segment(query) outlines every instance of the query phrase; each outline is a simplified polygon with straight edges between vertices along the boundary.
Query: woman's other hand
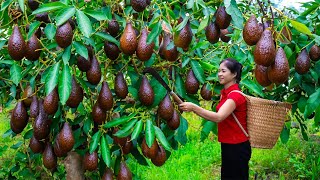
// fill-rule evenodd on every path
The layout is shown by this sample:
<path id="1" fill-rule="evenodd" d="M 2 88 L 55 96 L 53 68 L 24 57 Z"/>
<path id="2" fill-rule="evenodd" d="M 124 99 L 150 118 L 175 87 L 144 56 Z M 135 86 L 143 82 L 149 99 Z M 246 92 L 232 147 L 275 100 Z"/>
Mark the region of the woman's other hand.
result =
<path id="1" fill-rule="evenodd" d="M 197 105 L 193 103 L 189 102 L 184 102 L 180 104 L 179 103 L 179 108 L 183 111 L 187 112 L 194 111 L 194 109 Z"/>

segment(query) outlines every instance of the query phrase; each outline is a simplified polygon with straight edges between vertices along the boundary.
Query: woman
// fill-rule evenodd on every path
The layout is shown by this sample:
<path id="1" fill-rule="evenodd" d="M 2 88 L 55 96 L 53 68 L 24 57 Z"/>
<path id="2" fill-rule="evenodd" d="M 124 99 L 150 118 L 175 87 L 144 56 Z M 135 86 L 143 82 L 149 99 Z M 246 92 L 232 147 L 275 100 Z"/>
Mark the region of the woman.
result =
<path id="1" fill-rule="evenodd" d="M 221 170 L 221 179 L 249 179 L 249 168 L 248 163 L 251 157 L 251 146 L 248 138 L 240 128 L 234 119 L 232 115 L 233 112 L 247 133 L 246 116 L 246 111 L 247 109 L 245 97 L 238 92 L 230 92 L 236 90 L 240 91 L 239 84 L 241 78 L 242 66 L 240 63 L 233 59 L 227 58 L 220 63 L 218 75 L 219 81 L 224 87 L 221 91 L 221 98 L 219 103 L 216 108 L 216 112 L 209 111 L 195 104 L 188 102 L 181 103 L 179 106 L 183 111 L 191 111 L 208 120 L 218 123 L 218 140 L 221 144 L 221 157 L 222 161 Z"/>

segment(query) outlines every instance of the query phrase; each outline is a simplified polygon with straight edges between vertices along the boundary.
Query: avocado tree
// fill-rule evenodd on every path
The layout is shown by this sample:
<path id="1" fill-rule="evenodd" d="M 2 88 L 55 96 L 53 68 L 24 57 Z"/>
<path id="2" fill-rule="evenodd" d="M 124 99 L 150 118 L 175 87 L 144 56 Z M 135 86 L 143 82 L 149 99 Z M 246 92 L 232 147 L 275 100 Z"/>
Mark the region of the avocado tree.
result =
<path id="1" fill-rule="evenodd" d="M 8 176 L 39 176 L 44 171 L 50 176 L 73 176 L 79 179 L 89 175 L 91 178 L 112 177 L 131 179 L 133 175 L 126 164 L 126 159 L 135 158 L 140 164 L 147 165 L 148 157 L 155 166 L 162 166 L 170 155 L 171 151 L 187 143 L 186 132 L 188 124 L 174 100 L 163 86 L 152 76 L 143 72 L 146 67 L 154 68 L 174 92 L 178 94 L 182 99 L 199 104 L 200 100 L 212 100 L 214 105 L 219 99 L 218 95 L 221 88 L 217 80 L 217 69 L 222 58 L 233 57 L 244 65 L 241 84 L 245 93 L 270 99 L 291 102 L 293 107 L 290 117 L 298 120 L 304 138 L 308 140 L 308 131 L 303 122 L 308 118 L 313 118 L 315 125 L 319 126 L 320 112 L 319 103 L 320 91 L 319 87 L 320 63 L 319 1 L 304 3 L 305 11 L 301 14 L 295 9 L 279 9 L 269 1 L 245 2 L 232 0 L 218 1 L 150 1 L 146 0 L 104 1 L 83 1 L 63 0 L 57 1 L 17 0 L 5 0 L 1 5 L 0 74 L 1 98 L 1 106 L 5 107 L 14 104 L 10 120 L 10 128 L 4 136 L 21 136 L 23 140 L 16 144 L 15 163 L 2 170 Z M 216 124 L 203 120 L 202 139 L 206 138 L 211 131 L 216 132 Z M 286 124 L 281 134 L 281 141 L 287 142 L 290 132 L 290 124 Z"/>

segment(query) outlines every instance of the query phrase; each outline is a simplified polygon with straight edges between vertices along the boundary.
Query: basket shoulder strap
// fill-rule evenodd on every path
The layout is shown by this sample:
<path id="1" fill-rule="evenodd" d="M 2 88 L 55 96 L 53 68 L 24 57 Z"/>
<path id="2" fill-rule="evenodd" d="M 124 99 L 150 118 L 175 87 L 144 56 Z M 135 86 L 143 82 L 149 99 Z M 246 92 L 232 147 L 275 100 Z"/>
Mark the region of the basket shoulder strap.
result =
<path id="1" fill-rule="evenodd" d="M 247 97 L 245 96 L 247 95 L 242 92 L 238 90 L 232 90 L 231 93 L 230 91 L 228 95 L 232 93 L 232 92 L 236 92 L 239 93 L 245 97 Z"/>
<path id="2" fill-rule="evenodd" d="M 240 123 L 238 119 L 234 113 L 232 111 L 232 116 L 233 116 L 236 122 L 240 128 L 246 136 L 247 137 L 249 137 L 249 134 L 248 134 Z"/>

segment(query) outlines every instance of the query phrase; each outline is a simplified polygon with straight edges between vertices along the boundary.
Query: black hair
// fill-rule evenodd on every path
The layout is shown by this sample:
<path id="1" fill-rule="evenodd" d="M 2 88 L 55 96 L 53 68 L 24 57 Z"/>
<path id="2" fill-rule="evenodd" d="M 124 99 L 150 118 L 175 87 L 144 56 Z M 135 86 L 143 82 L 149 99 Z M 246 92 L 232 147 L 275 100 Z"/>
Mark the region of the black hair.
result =
<path id="1" fill-rule="evenodd" d="M 243 67 L 241 63 L 240 63 L 234 59 L 230 58 L 227 58 L 223 60 L 219 63 L 221 64 L 225 62 L 226 67 L 230 70 L 232 74 L 236 73 L 236 82 L 239 83 L 241 79 L 242 67 Z"/>

